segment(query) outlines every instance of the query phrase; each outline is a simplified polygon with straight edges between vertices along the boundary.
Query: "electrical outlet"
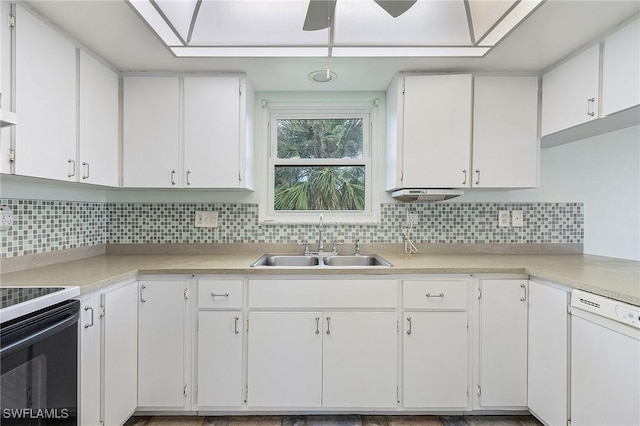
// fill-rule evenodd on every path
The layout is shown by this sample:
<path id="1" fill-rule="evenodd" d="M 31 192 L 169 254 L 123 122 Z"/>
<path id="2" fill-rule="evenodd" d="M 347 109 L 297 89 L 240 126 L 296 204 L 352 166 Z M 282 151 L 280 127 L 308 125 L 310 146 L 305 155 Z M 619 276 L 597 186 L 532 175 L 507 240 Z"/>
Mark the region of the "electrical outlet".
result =
<path id="1" fill-rule="evenodd" d="M 508 227 L 510 224 L 510 211 L 501 210 L 499 211 L 498 212 L 498 226 L 501 227 Z"/>
<path id="2" fill-rule="evenodd" d="M 8 207 L 4 206 L 0 206 L 0 231 L 4 231 L 8 230 L 12 227 L 13 221 L 13 214 L 12 210 Z"/>
<path id="3" fill-rule="evenodd" d="M 206 211 L 196 211 L 195 218 L 195 222 L 194 226 L 197 228 L 203 227 L 210 228 L 216 228 L 218 225 L 218 212 Z"/>
<path id="4" fill-rule="evenodd" d="M 521 210 L 513 210 L 515 211 L 511 211 L 511 225 L 514 227 L 523 227 L 523 211 Z"/>
<path id="5" fill-rule="evenodd" d="M 407 225 L 410 226 L 417 226 L 419 223 L 419 217 L 418 212 L 414 211 L 407 211 Z"/>

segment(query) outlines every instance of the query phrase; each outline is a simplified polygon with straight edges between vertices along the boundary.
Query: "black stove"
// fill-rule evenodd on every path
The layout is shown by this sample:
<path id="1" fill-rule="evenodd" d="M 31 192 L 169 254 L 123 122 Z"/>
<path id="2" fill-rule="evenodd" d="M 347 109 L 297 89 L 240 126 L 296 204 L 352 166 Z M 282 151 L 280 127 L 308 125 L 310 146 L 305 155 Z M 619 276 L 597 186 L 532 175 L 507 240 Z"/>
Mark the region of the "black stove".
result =
<path id="1" fill-rule="evenodd" d="M 0 324 L 22 316 L 28 315 L 34 312 L 77 297 L 80 293 L 78 287 L 56 286 L 47 287 L 45 286 L 27 286 L 23 287 L 0 287 Z"/>

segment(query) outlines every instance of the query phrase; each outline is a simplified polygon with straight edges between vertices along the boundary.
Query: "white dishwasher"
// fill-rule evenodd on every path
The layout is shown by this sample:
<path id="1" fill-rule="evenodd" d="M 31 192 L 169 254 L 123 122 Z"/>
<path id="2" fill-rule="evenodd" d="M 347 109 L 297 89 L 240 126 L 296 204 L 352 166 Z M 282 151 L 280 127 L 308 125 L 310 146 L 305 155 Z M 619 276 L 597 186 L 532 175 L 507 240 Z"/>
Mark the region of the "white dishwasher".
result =
<path id="1" fill-rule="evenodd" d="M 574 289 L 571 299 L 571 426 L 589 425 L 598 426 L 640 426 L 640 307 L 627 304 Z"/>

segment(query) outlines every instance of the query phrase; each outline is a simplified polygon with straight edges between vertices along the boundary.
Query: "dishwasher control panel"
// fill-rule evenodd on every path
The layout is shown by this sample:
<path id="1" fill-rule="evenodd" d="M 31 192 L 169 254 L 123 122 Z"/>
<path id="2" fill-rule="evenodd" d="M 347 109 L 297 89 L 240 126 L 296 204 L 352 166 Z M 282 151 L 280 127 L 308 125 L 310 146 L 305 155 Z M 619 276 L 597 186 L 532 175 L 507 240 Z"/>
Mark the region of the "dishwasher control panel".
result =
<path id="1" fill-rule="evenodd" d="M 617 305 L 615 310 L 618 318 L 620 321 L 628 324 L 637 328 L 640 328 L 640 308 L 636 309 L 631 308 L 625 305 L 625 306 L 621 305 Z"/>
<path id="2" fill-rule="evenodd" d="M 628 304 L 601 296 L 579 290 L 573 290 L 571 296 L 571 304 L 572 308 L 588 312 L 626 324 L 635 328 L 640 329 L 640 307 Z"/>

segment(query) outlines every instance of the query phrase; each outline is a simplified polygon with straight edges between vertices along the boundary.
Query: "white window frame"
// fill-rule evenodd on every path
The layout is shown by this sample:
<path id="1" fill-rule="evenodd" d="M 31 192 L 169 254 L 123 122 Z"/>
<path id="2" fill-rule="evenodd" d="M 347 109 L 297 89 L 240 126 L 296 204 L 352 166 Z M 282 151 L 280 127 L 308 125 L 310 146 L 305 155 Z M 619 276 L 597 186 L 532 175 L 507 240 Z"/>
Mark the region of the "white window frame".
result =
<path id="1" fill-rule="evenodd" d="M 263 129 L 268 149 L 268 160 L 267 177 L 262 199 L 264 208 L 259 208 L 259 219 L 261 223 L 300 224 L 318 224 L 319 214 L 323 214 L 324 223 L 347 224 L 378 224 L 380 220 L 380 211 L 377 186 L 377 147 L 378 131 L 377 102 L 327 102 L 317 103 L 301 102 L 263 103 Z M 365 167 L 365 210 L 353 211 L 342 210 L 284 211 L 274 210 L 274 197 L 275 167 L 285 165 L 295 166 L 352 165 Z M 285 159 L 277 158 L 277 119 L 297 119 L 336 118 L 363 118 L 363 157 L 359 159 Z"/>

